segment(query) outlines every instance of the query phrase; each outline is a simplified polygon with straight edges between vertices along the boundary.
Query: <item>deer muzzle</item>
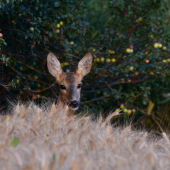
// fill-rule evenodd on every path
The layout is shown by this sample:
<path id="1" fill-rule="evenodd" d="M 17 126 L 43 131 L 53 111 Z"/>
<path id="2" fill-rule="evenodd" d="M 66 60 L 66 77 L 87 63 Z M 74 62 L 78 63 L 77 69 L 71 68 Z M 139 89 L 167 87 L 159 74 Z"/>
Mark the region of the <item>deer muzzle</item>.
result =
<path id="1" fill-rule="evenodd" d="M 69 107 L 74 108 L 75 108 L 79 107 L 80 103 L 79 101 L 73 100 L 75 101 L 71 101 L 69 105 Z"/>

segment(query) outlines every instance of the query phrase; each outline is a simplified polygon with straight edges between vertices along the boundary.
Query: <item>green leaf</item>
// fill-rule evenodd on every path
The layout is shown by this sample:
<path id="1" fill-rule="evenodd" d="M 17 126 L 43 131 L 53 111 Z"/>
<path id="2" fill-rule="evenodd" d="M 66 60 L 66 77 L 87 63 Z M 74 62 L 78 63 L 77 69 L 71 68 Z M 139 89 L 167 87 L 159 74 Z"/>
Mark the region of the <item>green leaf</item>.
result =
<path id="1" fill-rule="evenodd" d="M 10 145 L 14 147 L 18 146 L 19 142 L 18 138 L 15 137 L 11 139 L 10 144 Z"/>

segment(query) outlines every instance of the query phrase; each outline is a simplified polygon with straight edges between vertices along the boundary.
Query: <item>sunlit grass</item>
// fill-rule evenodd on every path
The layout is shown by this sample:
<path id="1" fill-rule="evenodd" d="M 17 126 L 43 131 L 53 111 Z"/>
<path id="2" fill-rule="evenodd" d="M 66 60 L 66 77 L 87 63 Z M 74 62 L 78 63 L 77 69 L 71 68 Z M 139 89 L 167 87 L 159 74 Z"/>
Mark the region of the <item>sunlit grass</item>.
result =
<path id="1" fill-rule="evenodd" d="M 142 131 L 135 131 L 131 130 L 131 126 L 113 128 L 109 122 L 120 114 L 117 112 L 112 113 L 105 119 L 99 117 L 97 122 L 92 121 L 90 117 L 66 117 L 62 110 L 56 110 L 55 104 L 49 103 L 42 105 L 41 107 L 31 103 L 23 104 L 21 103 L 16 105 L 13 104 L 7 112 L 7 113 L 12 115 L 1 116 L 0 127 L 0 165 L 1 169 L 24 170 L 41 169 L 46 170 L 51 169 L 76 170 L 87 169 L 91 170 L 94 169 L 98 170 L 109 169 L 139 169 L 169 169 L 170 145 L 168 134 L 164 133 L 162 134 L 163 138 L 157 139 L 154 135 L 141 130 Z"/>

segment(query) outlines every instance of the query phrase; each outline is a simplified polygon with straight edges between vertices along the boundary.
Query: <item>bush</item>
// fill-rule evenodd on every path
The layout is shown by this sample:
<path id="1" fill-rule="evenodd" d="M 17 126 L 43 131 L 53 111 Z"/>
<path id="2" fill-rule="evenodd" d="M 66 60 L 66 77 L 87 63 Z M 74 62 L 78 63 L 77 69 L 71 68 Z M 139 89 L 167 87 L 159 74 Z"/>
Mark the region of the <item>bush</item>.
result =
<path id="1" fill-rule="evenodd" d="M 154 115 L 160 112 L 160 109 L 162 100 L 160 95 L 168 92 L 170 83 L 169 78 L 170 73 L 169 66 L 169 43 L 170 39 L 169 32 L 169 2 L 157 0 L 130 1 L 126 0 L 116 1 L 101 1 L 93 0 L 85 2 L 72 0 L 54 1 L 39 1 L 35 0 L 29 1 L 12 1 L 6 0 L 0 4 L 0 13 L 1 31 L 8 46 L 3 46 L 1 51 L 2 55 L 1 60 L 2 75 L 1 84 L 10 85 L 10 92 L 2 87 L 1 92 L 1 99 L 5 101 L 4 93 L 10 97 L 20 94 L 21 98 L 28 96 L 34 99 L 42 99 L 45 97 L 57 98 L 58 86 L 54 83 L 54 79 L 49 73 L 46 66 L 46 56 L 49 51 L 54 52 L 60 60 L 65 71 L 74 70 L 79 60 L 88 52 L 93 53 L 94 59 L 93 69 L 89 75 L 84 78 L 82 90 L 82 102 L 89 103 L 90 108 L 104 108 L 106 111 L 111 105 L 113 109 L 118 108 L 122 105 L 123 112 L 130 114 L 136 110 L 140 114 Z M 152 102 L 156 105 L 152 111 L 153 106 Z M 169 102 L 165 100 L 165 105 Z"/>

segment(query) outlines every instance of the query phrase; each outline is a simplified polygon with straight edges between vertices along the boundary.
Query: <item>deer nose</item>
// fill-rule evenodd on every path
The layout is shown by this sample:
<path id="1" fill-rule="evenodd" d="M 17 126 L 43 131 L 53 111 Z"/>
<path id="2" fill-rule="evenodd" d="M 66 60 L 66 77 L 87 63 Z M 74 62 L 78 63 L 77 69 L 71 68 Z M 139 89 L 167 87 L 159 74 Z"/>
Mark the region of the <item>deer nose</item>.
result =
<path id="1" fill-rule="evenodd" d="M 71 102 L 70 101 L 69 107 L 76 108 L 80 105 L 80 102 L 75 100 Z"/>

